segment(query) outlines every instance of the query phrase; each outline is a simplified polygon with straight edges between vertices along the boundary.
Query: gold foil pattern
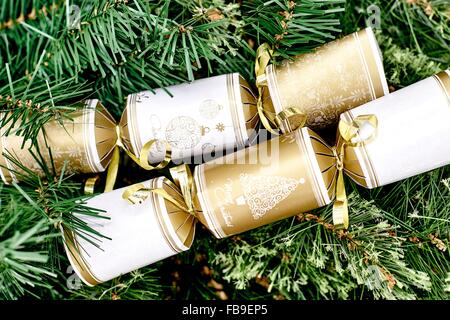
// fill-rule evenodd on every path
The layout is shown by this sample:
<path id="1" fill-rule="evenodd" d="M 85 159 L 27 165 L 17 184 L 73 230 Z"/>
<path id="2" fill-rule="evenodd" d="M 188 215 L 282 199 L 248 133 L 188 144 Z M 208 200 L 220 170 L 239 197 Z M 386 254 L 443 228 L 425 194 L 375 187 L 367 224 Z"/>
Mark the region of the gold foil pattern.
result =
<path id="1" fill-rule="evenodd" d="M 299 108 L 307 117 L 307 126 L 314 129 L 320 129 L 336 125 L 340 114 L 348 110 L 388 94 L 388 89 L 382 63 L 381 55 L 372 30 L 368 28 L 321 46 L 311 53 L 299 55 L 292 60 L 283 61 L 280 66 L 270 65 L 266 68 L 267 83 L 270 93 L 271 102 L 264 105 L 269 111 L 278 113 L 288 108 Z"/>
<path id="2" fill-rule="evenodd" d="M 167 242 L 175 252 L 181 252 L 185 250 L 177 245 L 178 241 L 173 238 L 173 233 L 177 236 L 179 241 L 186 247 L 190 247 L 193 241 L 195 233 L 195 228 L 196 220 L 194 216 L 182 210 L 171 202 L 154 193 L 151 193 L 151 199 L 156 209 L 156 213 L 160 224 L 161 230 L 165 237 Z M 179 189 L 165 177 L 152 180 L 151 185 L 152 188 L 162 188 L 172 197 L 178 201 L 183 203 L 184 199 Z M 167 226 L 162 215 L 166 215 L 167 214 L 170 222 Z M 161 207 L 161 200 L 164 200 L 164 208 Z M 172 232 L 168 230 L 172 228 Z"/>

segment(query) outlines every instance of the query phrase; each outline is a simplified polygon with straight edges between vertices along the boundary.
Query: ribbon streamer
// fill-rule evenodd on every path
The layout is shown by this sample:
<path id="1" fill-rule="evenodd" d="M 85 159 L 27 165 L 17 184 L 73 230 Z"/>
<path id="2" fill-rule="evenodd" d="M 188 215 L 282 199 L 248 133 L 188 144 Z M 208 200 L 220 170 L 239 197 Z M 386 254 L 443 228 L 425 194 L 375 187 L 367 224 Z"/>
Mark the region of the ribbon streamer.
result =
<path id="1" fill-rule="evenodd" d="M 179 192 L 183 199 L 183 201 L 178 200 L 171 195 L 163 188 L 146 188 L 142 183 L 133 185 L 127 188 L 122 195 L 122 198 L 133 204 L 141 203 L 149 197 L 151 193 L 155 193 L 159 195 L 176 206 L 180 210 L 189 214 L 197 218 L 197 213 L 202 211 L 196 207 L 194 200 L 196 193 L 195 185 L 192 174 L 189 168 L 185 163 L 181 165 L 170 169 L 170 172 L 174 182 L 168 181 L 166 182 L 170 187 Z"/>
<path id="2" fill-rule="evenodd" d="M 307 119 L 305 114 L 298 108 L 293 107 L 287 108 L 279 113 L 276 114 L 265 109 L 262 101 L 263 91 L 266 86 L 267 89 L 267 80 L 265 72 L 266 69 L 274 52 L 267 42 L 259 46 L 256 52 L 255 69 L 256 81 L 256 85 L 258 89 L 258 94 L 257 109 L 260 120 L 266 130 L 276 135 L 280 134 L 280 129 L 282 133 L 286 133 L 294 131 L 304 126 Z"/>
<path id="3" fill-rule="evenodd" d="M 376 115 L 359 115 L 349 123 L 348 121 L 341 120 L 338 127 L 340 138 L 337 147 L 333 148 L 337 162 L 336 166 L 338 171 L 338 176 L 336 184 L 336 198 L 333 207 L 333 222 L 337 230 L 338 229 L 347 229 L 349 224 L 348 201 L 345 189 L 344 176 L 344 155 L 346 146 L 355 147 L 360 147 L 370 142 L 375 138 L 378 125 L 378 121 Z"/>
<path id="4" fill-rule="evenodd" d="M 95 176 L 87 179 L 84 186 L 84 194 L 88 195 L 94 193 L 94 189 L 96 184 L 99 180 L 100 176 L 98 175 Z"/>
<path id="5" fill-rule="evenodd" d="M 124 150 L 130 158 L 142 168 L 149 171 L 162 169 L 170 163 L 171 159 L 171 148 L 168 142 L 155 139 L 153 139 L 144 144 L 139 153 L 139 157 L 137 157 L 126 148 L 123 143 L 121 138 L 119 126 L 116 126 L 116 134 L 117 138 L 116 145 L 113 152 L 113 156 L 109 165 L 107 172 L 106 182 L 104 192 L 113 191 L 118 172 L 120 160 L 120 149 Z M 154 166 L 150 164 L 148 159 L 152 146 L 157 143 L 165 143 L 165 155 L 163 160 L 158 165 Z M 94 194 L 94 187 L 98 179 L 98 177 L 90 178 L 86 181 L 84 190 L 85 194 Z"/>

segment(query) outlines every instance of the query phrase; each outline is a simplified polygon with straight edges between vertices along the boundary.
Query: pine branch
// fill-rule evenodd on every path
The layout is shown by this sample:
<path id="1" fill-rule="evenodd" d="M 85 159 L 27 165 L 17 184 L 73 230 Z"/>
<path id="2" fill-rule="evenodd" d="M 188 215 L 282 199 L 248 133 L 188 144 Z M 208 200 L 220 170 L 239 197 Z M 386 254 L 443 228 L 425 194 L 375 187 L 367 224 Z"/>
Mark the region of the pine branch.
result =
<path id="1" fill-rule="evenodd" d="M 0 221 L 2 221 L 0 232 L 0 299 L 16 299 L 25 295 L 30 295 L 38 297 L 31 289 L 34 288 L 44 288 L 52 291 L 52 287 L 48 282 L 48 277 L 57 277 L 47 266 L 48 254 L 41 244 L 51 240 L 54 235 L 48 233 L 48 223 L 43 219 L 30 221 L 30 217 L 26 216 L 26 212 L 17 209 L 16 205 L 3 205 Z M 19 225 L 28 222 L 29 229 L 25 229 Z"/>
<path id="2" fill-rule="evenodd" d="M 360 198 L 351 196 L 351 203 L 352 228 L 347 232 L 336 232 L 319 218 L 311 218 L 315 215 L 301 216 L 300 221 L 306 218 L 308 220 L 297 225 L 287 221 L 276 227 L 283 231 L 274 237 L 267 237 L 273 227 L 268 227 L 263 230 L 257 230 L 246 236 L 241 236 L 241 243 L 231 246 L 227 254 L 223 251 L 215 254 L 214 262 L 225 274 L 224 279 L 231 281 L 239 288 L 246 288 L 251 280 L 264 277 L 268 279 L 267 290 L 277 290 L 291 298 L 306 298 L 318 295 L 324 298 L 348 298 L 364 288 L 369 289 L 375 298 L 396 299 L 409 299 L 417 297 L 413 289 L 415 287 L 430 291 L 431 283 L 426 273 L 417 271 L 409 266 L 405 258 L 405 250 L 401 246 L 403 239 L 394 235 L 392 226 L 382 221 L 375 223 L 370 221 L 380 219 L 383 213 L 374 206 Z M 319 226 L 324 225 L 326 232 Z M 328 210 L 325 217 L 330 215 Z"/>
<path id="3" fill-rule="evenodd" d="M 443 64 L 443 69 L 448 68 L 450 61 L 450 19 L 448 1 L 444 0 L 391 0 L 387 1 L 381 0 L 351 0 L 347 1 L 346 12 L 342 20 L 345 33 L 353 32 L 356 28 L 366 26 L 366 20 L 370 18 L 374 13 L 369 10 L 375 6 L 379 9 L 379 18 L 381 23 L 380 27 L 383 35 L 388 36 L 393 39 L 394 43 L 403 49 L 408 48 L 412 51 L 418 54 L 423 54 L 428 56 L 437 63 Z"/>
<path id="4" fill-rule="evenodd" d="M 64 0 L 55 1 L 44 0 L 26 1 L 6 0 L 2 2 L 1 19 L 0 26 L 0 65 L 9 64 L 13 78 L 17 79 L 25 76 L 29 77 L 31 73 L 39 63 L 42 53 L 47 50 L 57 33 L 63 26 L 63 22 Z M 2 85 L 3 77 L 0 77 L 0 85 Z"/>
<path id="5" fill-rule="evenodd" d="M 75 299 L 108 300 L 144 300 L 157 299 L 162 289 L 155 269 L 151 267 L 147 267 L 127 274 L 103 284 L 93 287 L 89 287 L 82 285 L 80 279 L 73 287 L 72 294 L 70 298 Z"/>
<path id="6" fill-rule="evenodd" d="M 313 48 L 325 42 L 333 40 L 335 34 L 341 31 L 339 27 L 340 23 L 338 14 L 344 12 L 344 8 L 345 0 L 318 0 L 296 1 L 282 0 L 284 1 L 271 1 L 257 0 L 244 4 L 245 20 L 247 24 L 246 33 L 259 44 L 267 42 L 276 48 L 276 55 L 285 58 L 298 54 L 310 51 Z"/>
<path id="7" fill-rule="evenodd" d="M 440 72 L 440 71 L 445 69 L 445 65 L 437 63 L 424 54 L 414 52 L 408 48 L 404 49 L 393 43 L 393 39 L 384 35 L 380 32 L 375 33 L 380 44 L 383 54 L 385 68 L 387 72 L 386 76 L 389 84 L 399 87 L 399 88 L 410 85 Z"/>
<path id="8" fill-rule="evenodd" d="M 24 78 L 11 82 L 0 89 L 0 123 L 3 128 L 7 128 L 4 132 L 5 135 L 14 134 L 21 135 L 24 139 L 24 143 L 28 140 L 34 141 L 41 130 L 44 124 L 51 120 L 55 120 L 61 123 L 63 119 L 70 119 L 71 114 L 82 107 L 84 104 L 79 102 L 79 98 L 86 95 L 91 92 L 86 83 L 74 84 L 74 79 L 69 79 L 58 82 L 54 81 L 50 83 L 46 80 L 32 77 L 32 79 Z"/>
<path id="9" fill-rule="evenodd" d="M 46 167 L 42 157 L 38 154 L 34 154 L 37 163 L 41 165 L 45 176 L 41 177 L 22 165 L 19 160 L 10 155 L 6 155 L 24 174 L 17 173 L 21 180 L 20 184 L 13 183 L 10 187 L 0 184 L 0 202 L 1 206 L 0 215 L 0 278 L 0 294 L 6 298 L 12 299 L 22 295 L 40 296 L 31 289 L 35 287 L 41 287 L 54 292 L 53 288 L 48 282 L 48 276 L 56 277 L 57 270 L 50 272 L 49 268 L 53 268 L 59 263 L 60 257 L 56 253 L 62 239 L 59 227 L 63 225 L 66 229 L 71 230 L 94 245 L 99 246 L 99 240 L 106 237 L 89 226 L 80 218 L 88 216 L 100 219 L 105 218 L 100 210 L 86 206 L 86 201 L 89 197 L 80 195 L 82 184 L 72 180 L 70 176 L 64 177 L 64 169 L 61 176 L 57 177 L 52 174 L 52 170 Z M 48 262 L 48 258 L 53 259 L 50 267 Z"/>
<path id="10" fill-rule="evenodd" d="M 148 2 L 138 0 L 131 3 L 124 1 L 100 1 L 96 2 L 84 1 L 79 2 L 80 24 L 71 25 L 65 19 L 62 11 L 68 8 L 58 7 L 59 13 L 50 21 L 35 20 L 28 31 L 45 43 L 41 48 L 47 52 L 41 70 L 46 77 L 57 80 L 73 76 L 80 81 L 99 80 L 97 87 L 101 97 L 121 111 L 121 103 L 126 94 L 146 89 L 162 87 L 187 80 L 193 80 L 195 74 L 202 68 L 207 72 L 212 72 L 215 64 L 225 65 L 226 55 L 236 55 L 236 41 L 239 37 L 239 27 L 242 23 L 237 20 L 239 9 L 237 5 L 228 5 L 223 1 L 177 2 L 172 5 Z M 178 15 L 175 19 L 167 17 L 176 11 Z M 35 64 L 37 59 L 33 58 L 26 65 Z M 11 57 L 18 57 L 10 54 L 9 46 L 5 49 Z M 228 31 L 232 27 L 237 31 Z M 110 96 L 117 96 L 113 101 Z M 191 16 L 185 20 L 185 15 Z M 183 19 L 182 23 L 176 19 Z"/>

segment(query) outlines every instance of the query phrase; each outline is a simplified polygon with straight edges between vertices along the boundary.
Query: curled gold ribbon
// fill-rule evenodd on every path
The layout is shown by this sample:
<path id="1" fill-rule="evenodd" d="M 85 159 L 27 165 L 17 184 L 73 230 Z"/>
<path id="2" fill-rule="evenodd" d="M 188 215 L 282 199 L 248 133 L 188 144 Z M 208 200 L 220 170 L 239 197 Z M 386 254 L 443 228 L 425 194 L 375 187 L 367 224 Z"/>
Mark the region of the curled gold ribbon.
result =
<path id="1" fill-rule="evenodd" d="M 100 176 L 98 175 L 95 176 L 87 179 L 84 186 L 84 194 L 88 195 L 94 193 L 94 189 L 96 184 L 99 180 Z"/>
<path id="2" fill-rule="evenodd" d="M 131 204 L 141 203 L 149 197 L 151 193 L 155 193 L 159 195 L 176 206 L 180 210 L 194 216 L 196 218 L 200 209 L 196 208 L 194 201 L 194 197 L 196 196 L 196 190 L 192 174 L 189 168 L 185 163 L 181 165 L 170 169 L 170 172 L 174 182 L 169 181 L 165 182 L 173 189 L 178 191 L 182 197 L 183 201 L 178 200 L 162 188 L 146 188 L 142 183 L 133 185 L 127 188 L 122 194 L 122 198 L 126 200 Z"/>
<path id="3" fill-rule="evenodd" d="M 268 43 L 264 43 L 259 46 L 256 52 L 255 69 L 256 81 L 256 85 L 258 89 L 258 94 L 257 109 L 260 120 L 266 130 L 274 134 L 278 135 L 280 130 L 284 133 L 291 132 L 302 127 L 306 124 L 306 116 L 300 109 L 295 107 L 287 108 L 279 113 L 277 114 L 274 113 L 265 109 L 262 102 L 263 88 L 267 86 L 267 80 L 265 72 L 266 69 L 274 52 Z"/>
<path id="4" fill-rule="evenodd" d="M 117 176 L 120 159 L 120 151 L 118 146 L 114 147 L 113 156 L 111 162 L 108 168 L 105 187 L 104 192 L 109 192 L 113 190 L 114 186 Z"/>
<path id="5" fill-rule="evenodd" d="M 256 84 L 258 88 L 262 87 L 267 86 L 267 79 L 265 74 L 265 70 L 269 63 L 274 51 L 270 46 L 268 43 L 262 43 L 258 48 L 256 52 L 255 69 L 256 80 Z"/>
<path id="6" fill-rule="evenodd" d="M 271 125 L 275 123 L 274 119 L 274 115 L 270 112 L 266 111 L 263 106 L 262 99 L 263 88 L 267 86 L 267 81 L 265 73 L 265 70 L 269 63 L 272 55 L 273 51 L 268 43 L 262 43 L 258 48 L 256 52 L 255 69 L 256 81 L 256 85 L 258 89 L 258 94 L 257 109 L 260 120 L 264 127 L 270 132 L 274 134 L 278 134 L 278 132 L 273 129 Z"/>
<path id="7" fill-rule="evenodd" d="M 292 132 L 305 126 L 307 118 L 305 114 L 298 108 L 288 108 L 278 113 L 275 117 L 275 122 L 280 129 L 283 133 L 287 133 Z"/>
<path id="8" fill-rule="evenodd" d="M 130 158 L 142 168 L 146 170 L 157 170 L 162 169 L 170 163 L 171 159 L 171 148 L 169 143 L 157 139 L 153 139 L 144 144 L 139 153 L 139 157 L 136 157 L 134 154 L 127 150 L 122 141 L 120 133 L 120 127 L 116 125 L 116 133 L 117 139 L 112 158 L 108 168 L 104 192 L 113 191 L 118 172 L 120 159 L 120 149 L 124 150 Z M 152 146 L 158 142 L 165 144 L 165 155 L 163 160 L 158 165 L 154 166 L 150 164 L 148 159 Z M 97 178 L 89 178 L 85 185 L 85 194 L 92 194 L 94 191 L 94 186 Z"/>
<path id="9" fill-rule="evenodd" d="M 191 214 L 195 217 L 197 217 L 197 212 L 201 211 L 195 208 L 194 199 L 196 195 L 196 190 L 194 181 L 192 173 L 188 165 L 184 164 L 170 169 L 170 173 L 175 183 L 180 189 L 182 195 L 187 209 L 187 212 Z"/>
<path id="10" fill-rule="evenodd" d="M 340 121 L 338 127 L 340 138 L 338 146 L 333 148 L 337 162 L 336 166 L 338 171 L 338 176 L 336 184 L 336 198 L 333 207 L 333 222 L 337 230 L 338 229 L 347 229 L 349 224 L 348 201 L 345 189 L 344 176 L 344 155 L 346 146 L 354 147 L 358 147 L 368 143 L 375 138 L 378 125 L 378 121 L 376 115 L 362 115 L 358 116 L 350 122 L 343 120 Z"/>

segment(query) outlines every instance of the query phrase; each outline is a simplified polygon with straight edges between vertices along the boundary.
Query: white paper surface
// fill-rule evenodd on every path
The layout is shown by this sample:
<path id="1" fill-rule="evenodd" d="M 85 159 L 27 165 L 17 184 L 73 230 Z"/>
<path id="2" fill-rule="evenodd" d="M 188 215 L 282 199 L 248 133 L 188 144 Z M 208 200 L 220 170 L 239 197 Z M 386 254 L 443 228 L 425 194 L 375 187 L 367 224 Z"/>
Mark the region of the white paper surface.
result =
<path id="1" fill-rule="evenodd" d="M 130 130 L 130 137 L 134 153 L 138 154 L 145 143 L 153 139 L 158 139 L 168 141 L 172 148 L 172 160 L 177 164 L 177 160 L 184 159 L 194 156 L 200 157 L 204 152 L 211 154 L 212 150 L 220 151 L 226 149 L 231 149 L 235 147 L 243 148 L 247 142 L 248 136 L 246 129 L 239 83 L 239 73 L 197 80 L 189 84 L 184 84 L 173 86 L 167 88 L 172 97 L 163 89 L 157 89 L 155 95 L 150 91 L 144 91 L 129 99 L 128 112 L 128 122 Z M 164 148 L 161 143 L 158 148 L 153 148 L 150 157 L 151 162 L 157 162 L 163 160 Z M 242 129 L 236 132 L 237 125 Z"/>
<path id="2" fill-rule="evenodd" d="M 103 235 L 112 238 L 112 240 L 102 239 L 101 250 L 80 237 L 76 238 L 83 249 L 81 253 L 86 261 L 92 274 L 101 281 L 107 281 L 116 277 L 166 258 L 177 253 L 167 244 L 163 235 L 151 201 L 148 199 L 141 204 L 132 205 L 122 198 L 122 194 L 125 188 L 106 193 L 97 196 L 88 201 L 87 206 L 105 210 L 104 216 L 110 217 L 110 220 L 79 216 Z M 148 188 L 151 182 L 147 181 L 143 184 Z M 83 278 L 78 271 L 79 277 Z"/>
<path id="3" fill-rule="evenodd" d="M 447 96 L 440 85 L 433 76 L 410 86 L 349 111 L 354 117 L 366 114 L 375 114 L 378 119 L 377 138 L 365 146 L 380 186 L 395 182 L 446 165 L 450 163 L 450 107 Z M 370 188 L 376 187 L 367 179 Z M 357 153 L 361 163 L 361 154 Z"/>

